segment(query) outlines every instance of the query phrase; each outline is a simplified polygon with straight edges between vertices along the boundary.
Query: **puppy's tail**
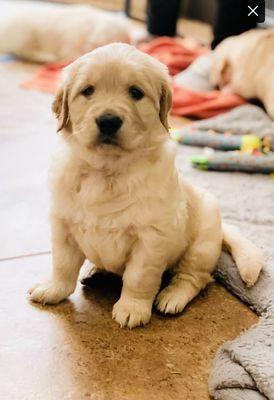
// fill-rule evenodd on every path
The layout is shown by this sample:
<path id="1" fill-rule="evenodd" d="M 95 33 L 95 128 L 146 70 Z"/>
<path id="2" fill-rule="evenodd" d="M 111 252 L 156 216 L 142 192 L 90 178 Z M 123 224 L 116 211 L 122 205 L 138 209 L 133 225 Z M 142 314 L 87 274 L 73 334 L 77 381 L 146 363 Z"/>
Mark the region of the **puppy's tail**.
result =
<path id="1" fill-rule="evenodd" d="M 249 287 L 253 286 L 256 282 L 259 276 L 261 270 L 265 263 L 263 255 L 259 248 L 254 245 L 253 243 L 243 236 L 238 229 L 232 226 L 223 223 L 223 249 L 228 250 L 232 256 L 238 268 L 240 276 L 245 283 Z"/>

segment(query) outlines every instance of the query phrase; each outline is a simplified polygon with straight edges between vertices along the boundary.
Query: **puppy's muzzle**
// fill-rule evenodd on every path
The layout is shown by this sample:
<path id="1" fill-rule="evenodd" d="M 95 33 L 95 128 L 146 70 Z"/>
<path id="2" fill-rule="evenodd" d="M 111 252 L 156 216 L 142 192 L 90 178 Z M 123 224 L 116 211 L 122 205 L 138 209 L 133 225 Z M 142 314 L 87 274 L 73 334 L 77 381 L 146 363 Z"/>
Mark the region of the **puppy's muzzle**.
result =
<path id="1" fill-rule="evenodd" d="M 121 118 L 118 116 L 110 113 L 106 113 L 96 118 L 96 123 L 99 129 L 100 135 L 103 139 L 104 138 L 111 140 L 116 138 L 115 137 L 123 122 Z"/>

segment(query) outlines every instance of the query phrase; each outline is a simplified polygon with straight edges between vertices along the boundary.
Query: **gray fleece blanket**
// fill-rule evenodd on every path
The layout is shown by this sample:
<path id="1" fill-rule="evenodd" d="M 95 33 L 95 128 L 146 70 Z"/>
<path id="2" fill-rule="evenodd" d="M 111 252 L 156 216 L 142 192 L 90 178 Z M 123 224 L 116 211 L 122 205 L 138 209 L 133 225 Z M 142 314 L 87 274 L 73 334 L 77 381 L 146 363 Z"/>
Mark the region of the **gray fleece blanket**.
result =
<path id="1" fill-rule="evenodd" d="M 214 399 L 223 400 L 253 400 L 274 399 L 274 276 L 273 271 L 270 267 L 266 267 L 263 271 L 256 285 L 252 289 L 247 289 L 240 279 L 236 266 L 229 255 L 223 253 L 220 259 L 216 277 L 226 286 L 244 301 L 250 305 L 261 316 L 261 322 L 247 331 L 235 340 L 227 343 L 220 349 L 216 356 L 209 381 L 209 390 Z"/>
<path id="2" fill-rule="evenodd" d="M 233 341 L 225 343 L 216 355 L 209 381 L 209 391 L 212 397 L 217 400 L 260 400 L 265 399 L 274 400 L 274 261 L 273 256 L 274 234 L 274 218 L 273 213 L 274 197 L 274 181 L 269 178 L 267 187 L 256 177 L 243 179 L 241 196 L 246 198 L 245 209 L 232 209 L 232 203 L 237 204 L 237 200 L 233 200 L 231 196 L 239 196 L 238 191 L 234 192 L 233 175 L 221 176 L 217 188 L 228 196 L 223 209 L 231 219 L 242 219 L 245 223 L 244 232 L 248 231 L 253 224 L 253 240 L 264 245 L 263 250 L 268 257 L 267 264 L 255 286 L 249 289 L 243 284 L 233 261 L 229 255 L 223 253 L 219 261 L 216 277 L 225 286 L 251 307 L 262 319 L 257 326 L 253 327 Z M 231 131 L 235 134 L 244 134 L 255 133 L 263 136 L 267 134 L 274 137 L 273 123 L 261 108 L 251 105 L 244 105 L 218 117 L 196 122 L 191 125 L 201 131 L 212 129 L 219 132 Z M 241 179 L 241 175 L 237 175 L 237 185 Z M 253 180 L 254 189 L 252 191 L 251 180 Z M 216 172 L 212 177 L 216 180 Z M 267 235 L 270 240 L 265 241 Z M 257 219 L 259 214 L 261 219 Z"/>
<path id="3" fill-rule="evenodd" d="M 184 176 L 190 178 L 192 183 L 210 190 L 219 200 L 224 220 L 239 227 L 242 233 L 262 249 L 266 260 L 266 265 L 255 286 L 249 289 L 242 283 L 237 270 L 231 257 L 223 253 L 219 261 L 216 274 L 216 278 L 243 301 L 250 305 L 256 313 L 261 316 L 260 323 L 247 331 L 233 341 L 225 343 L 215 357 L 209 381 L 209 392 L 215 400 L 274 400 L 274 245 L 274 180 L 269 177 L 257 174 L 251 175 L 240 173 L 211 172 L 192 169 L 188 161 L 189 157 L 198 152 L 196 147 L 178 145 L 177 166 Z"/>
<path id="4" fill-rule="evenodd" d="M 238 135 L 243 135 L 254 134 L 260 137 L 269 136 L 272 138 L 271 143 L 271 149 L 274 150 L 274 123 L 265 112 L 264 110 L 257 106 L 250 104 L 245 104 L 234 109 L 224 114 L 204 120 L 198 121 L 192 124 L 192 127 L 196 130 L 203 132 L 204 131 L 213 130 L 220 133 L 230 132 L 231 134 Z"/>
<path id="5" fill-rule="evenodd" d="M 250 329 L 234 340 L 223 345 L 215 357 L 209 381 L 209 391 L 212 397 L 217 400 L 274 400 L 274 254 L 273 250 L 274 242 L 274 181 L 256 175 L 252 176 L 228 174 L 211 172 L 212 182 L 214 182 L 215 193 L 221 200 L 223 215 L 228 221 L 242 226 L 243 232 L 262 247 L 267 259 L 267 264 L 254 287 L 249 289 L 243 284 L 233 261 L 228 254 L 222 253 L 216 273 L 216 278 L 243 301 L 247 303 L 261 318 L 260 323 Z M 196 122 L 192 124 L 193 129 L 202 132 L 213 130 L 220 133 L 230 132 L 236 135 L 255 134 L 261 137 L 268 136 L 273 137 L 271 147 L 274 151 L 274 123 L 262 109 L 251 104 L 247 104 L 236 108 L 229 112 L 213 118 Z M 200 58 L 187 69 L 175 77 L 177 83 L 195 90 L 206 91 L 212 89 L 208 79 L 211 60 L 209 55 Z M 178 158 L 178 166 L 185 165 L 184 157 L 188 154 L 192 155 L 197 149 L 181 147 Z M 188 173 L 197 184 L 205 183 L 208 177 L 202 171 L 198 176 L 196 171 L 187 170 Z"/>

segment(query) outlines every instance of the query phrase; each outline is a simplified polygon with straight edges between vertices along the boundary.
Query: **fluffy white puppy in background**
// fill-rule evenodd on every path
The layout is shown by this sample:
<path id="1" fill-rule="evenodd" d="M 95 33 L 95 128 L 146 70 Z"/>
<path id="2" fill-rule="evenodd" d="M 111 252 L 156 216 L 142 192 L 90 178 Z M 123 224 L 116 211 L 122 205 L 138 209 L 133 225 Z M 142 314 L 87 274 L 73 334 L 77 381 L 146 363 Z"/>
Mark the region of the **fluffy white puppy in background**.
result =
<path id="1" fill-rule="evenodd" d="M 70 5 L 46 3 L 29 1 L 0 1 L 0 52 L 13 54 L 24 59 L 36 62 L 53 62 L 63 60 L 71 61 L 84 54 L 100 46 L 117 41 L 130 43 L 130 28 L 125 18 L 87 5 Z"/>
<path id="2" fill-rule="evenodd" d="M 135 327 L 149 322 L 155 297 L 157 307 L 162 313 L 179 313 L 211 280 L 223 243 L 229 248 L 238 266 L 242 278 L 248 286 L 254 284 L 263 264 L 263 257 L 257 248 L 234 229 L 222 225 L 219 207 L 214 197 L 205 191 L 195 188 L 179 177 L 174 162 L 176 145 L 169 139 L 167 118 L 172 99 L 167 68 L 158 61 L 128 45 L 122 44 L 112 44 L 98 49 L 80 58 L 67 68 L 65 78 L 53 104 L 53 110 L 58 118 L 58 129 L 61 133 L 60 149 L 56 156 L 51 169 L 52 203 L 51 215 L 53 270 L 51 279 L 35 286 L 29 292 L 31 300 L 43 303 L 55 304 L 66 298 L 74 291 L 80 268 L 86 258 L 93 264 L 90 275 L 99 269 L 113 272 L 123 277 L 122 295 L 113 308 L 113 318 L 122 326 Z M 173 275 L 170 284 L 158 294 L 163 273 L 166 269 L 170 269 Z"/>
<path id="3" fill-rule="evenodd" d="M 229 37 L 220 43 L 213 52 L 211 72 L 211 82 L 215 85 L 235 93 L 247 99 L 252 99 L 257 98 L 262 101 L 270 117 L 274 120 L 274 77 L 273 73 L 274 65 L 274 29 L 256 29 L 245 32 L 241 35 Z"/>

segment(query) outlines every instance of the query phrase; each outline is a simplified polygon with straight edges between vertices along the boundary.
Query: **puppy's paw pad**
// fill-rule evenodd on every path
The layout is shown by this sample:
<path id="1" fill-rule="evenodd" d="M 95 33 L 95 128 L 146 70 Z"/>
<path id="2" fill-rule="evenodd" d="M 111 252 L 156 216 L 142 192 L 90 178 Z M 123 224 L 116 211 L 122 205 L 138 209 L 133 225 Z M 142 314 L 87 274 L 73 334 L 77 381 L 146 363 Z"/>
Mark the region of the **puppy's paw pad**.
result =
<path id="1" fill-rule="evenodd" d="M 112 315 L 116 322 L 122 327 L 128 327 L 131 329 L 135 327 L 147 324 L 149 322 L 151 315 L 151 306 L 146 301 L 136 300 L 120 300 L 114 304 Z"/>
<path id="2" fill-rule="evenodd" d="M 158 295 L 155 303 L 158 310 L 163 313 L 168 314 L 176 314 L 182 312 L 188 302 L 188 299 L 187 299 L 182 291 L 172 287 L 167 287 L 161 291 Z"/>
<path id="3" fill-rule="evenodd" d="M 72 293 L 72 289 L 64 286 L 66 285 L 48 281 L 50 282 L 43 282 L 45 283 L 38 284 L 33 287 L 28 291 L 30 301 L 38 302 L 44 304 L 56 304 L 65 299 Z"/>

